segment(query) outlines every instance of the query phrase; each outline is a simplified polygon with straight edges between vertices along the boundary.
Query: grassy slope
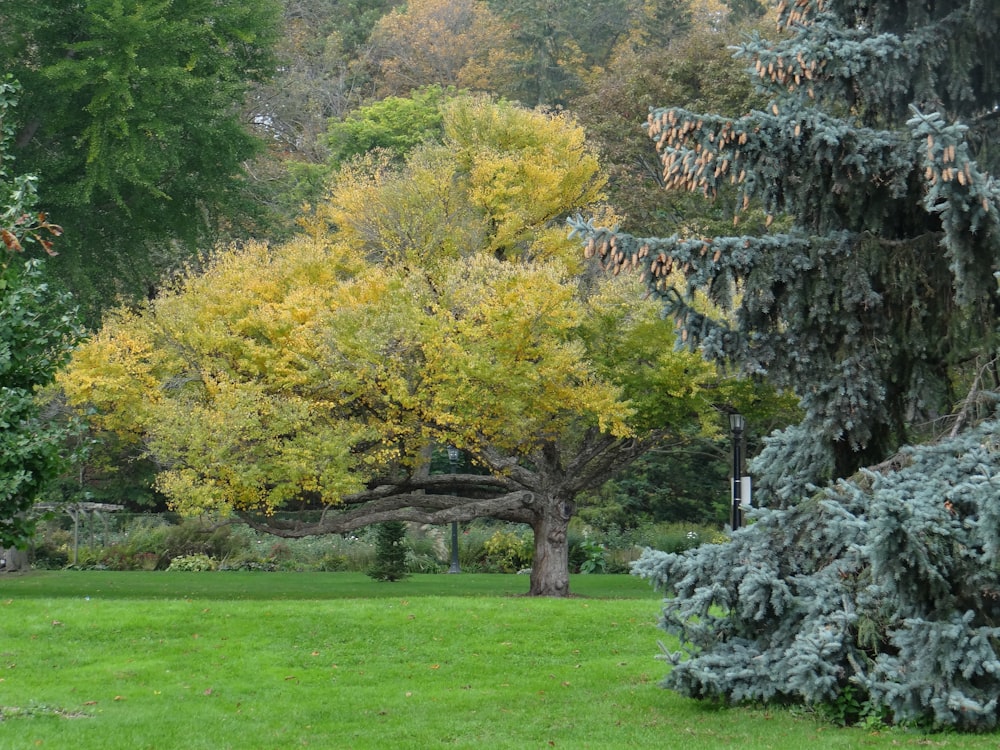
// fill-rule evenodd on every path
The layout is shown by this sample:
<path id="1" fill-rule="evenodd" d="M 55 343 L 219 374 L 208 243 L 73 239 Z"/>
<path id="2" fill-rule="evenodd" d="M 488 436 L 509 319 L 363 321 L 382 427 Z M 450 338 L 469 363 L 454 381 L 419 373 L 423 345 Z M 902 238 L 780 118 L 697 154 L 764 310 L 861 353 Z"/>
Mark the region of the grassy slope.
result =
<path id="1" fill-rule="evenodd" d="M 619 576 L 574 577 L 577 598 L 559 601 L 522 598 L 525 580 L 507 576 L 418 576 L 397 584 L 379 584 L 351 574 L 51 573 L 0 580 L 0 748 L 55 747 L 81 750 L 317 747 L 322 748 L 629 748 L 640 745 L 673 748 L 784 748 L 943 747 L 994 748 L 999 737 L 924 737 L 897 731 L 879 734 L 835 729 L 811 718 L 756 708 L 722 709 L 687 700 L 655 687 L 665 667 L 654 659 L 656 598 L 641 581 Z"/>

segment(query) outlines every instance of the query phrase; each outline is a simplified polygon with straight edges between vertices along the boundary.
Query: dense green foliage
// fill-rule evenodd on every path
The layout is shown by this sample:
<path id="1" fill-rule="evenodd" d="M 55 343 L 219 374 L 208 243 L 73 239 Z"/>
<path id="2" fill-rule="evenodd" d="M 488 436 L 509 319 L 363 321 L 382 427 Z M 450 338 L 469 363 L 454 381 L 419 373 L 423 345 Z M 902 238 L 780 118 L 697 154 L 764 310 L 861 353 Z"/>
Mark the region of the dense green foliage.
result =
<path id="1" fill-rule="evenodd" d="M 342 118 L 331 121 L 325 137 L 330 152 L 329 163 L 335 170 L 349 159 L 379 149 L 389 153 L 394 159 L 401 159 L 420 143 L 431 140 L 440 141 L 443 136 L 443 114 L 441 110 L 448 92 L 437 85 L 413 92 L 409 97 L 390 97 L 352 111 Z"/>
<path id="2" fill-rule="evenodd" d="M 395 521 L 389 521 L 377 525 L 375 532 L 375 563 L 368 572 L 369 576 L 378 581 L 391 582 L 400 580 L 406 576 L 406 548 L 404 542 L 407 528 L 405 522 Z"/>
<path id="3" fill-rule="evenodd" d="M 9 145 L 13 135 L 11 120 L 19 87 L 9 78 L 0 79 L 0 237 L 3 243 L 0 247 L 0 548 L 25 544 L 34 527 L 26 514 L 43 488 L 59 470 L 60 431 L 40 418 L 34 390 L 52 380 L 57 367 L 65 361 L 77 331 L 69 298 L 45 284 L 41 260 L 22 255 L 37 244 L 51 251 L 52 239 L 62 231 L 35 210 L 35 177 L 15 174 Z"/>
<path id="4" fill-rule="evenodd" d="M 278 4 L 272 0 L 220 3 L 195 0 L 155 3 L 112 0 L 89 0 L 81 3 L 5 3 L 0 11 L 0 55 L 25 87 L 15 150 L 23 169 L 37 175 L 45 184 L 45 202 L 69 229 L 64 251 L 52 266 L 82 299 L 92 317 L 118 294 L 143 297 L 170 265 L 179 261 L 171 241 L 193 242 L 221 221 L 235 222 L 240 213 L 237 179 L 243 162 L 260 147 L 241 121 L 238 108 L 251 82 L 268 77 L 274 65 L 271 52 L 278 28 Z"/>

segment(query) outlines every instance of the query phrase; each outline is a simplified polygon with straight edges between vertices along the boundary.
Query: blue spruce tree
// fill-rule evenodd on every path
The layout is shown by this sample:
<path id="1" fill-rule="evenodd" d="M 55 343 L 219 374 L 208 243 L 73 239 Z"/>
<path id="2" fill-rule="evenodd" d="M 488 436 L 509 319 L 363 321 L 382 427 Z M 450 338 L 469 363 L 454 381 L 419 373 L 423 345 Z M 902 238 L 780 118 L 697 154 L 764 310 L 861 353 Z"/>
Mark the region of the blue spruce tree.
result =
<path id="1" fill-rule="evenodd" d="M 805 421 L 769 438 L 753 466 L 764 510 L 728 543 L 677 555 L 647 552 L 636 569 L 667 593 L 663 625 L 681 640 L 667 684 L 689 695 L 730 700 L 761 699 L 856 705 L 882 719 L 933 723 L 972 729 L 995 727 L 1000 692 L 998 542 L 1000 530 L 1000 425 L 983 418 L 1000 383 L 996 366 L 1000 221 L 1000 191 L 993 175 L 1000 159 L 1000 4 L 990 0 L 781 0 L 779 41 L 751 37 L 737 49 L 770 99 L 768 107 L 734 119 L 667 107 L 650 112 L 648 126 L 661 154 L 664 179 L 669 188 L 703 191 L 738 190 L 741 208 L 763 207 L 767 228 L 726 237 L 641 237 L 576 219 L 571 223 L 607 270 L 637 269 L 677 322 L 686 344 L 792 390 L 801 398 Z M 723 321 L 706 316 L 692 304 L 699 289 L 730 313 Z M 666 281 L 675 268 L 687 278 L 682 289 Z"/>

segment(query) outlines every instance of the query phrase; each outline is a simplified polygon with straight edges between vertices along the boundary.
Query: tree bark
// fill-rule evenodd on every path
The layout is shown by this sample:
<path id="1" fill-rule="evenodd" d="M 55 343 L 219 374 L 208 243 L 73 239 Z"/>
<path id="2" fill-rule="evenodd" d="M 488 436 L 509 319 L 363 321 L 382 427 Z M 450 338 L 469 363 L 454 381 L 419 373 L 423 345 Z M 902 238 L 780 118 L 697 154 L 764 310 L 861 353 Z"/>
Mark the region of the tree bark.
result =
<path id="1" fill-rule="evenodd" d="M 568 523 L 575 510 L 575 503 L 559 498 L 546 498 L 541 505 L 532 524 L 534 535 L 534 557 L 530 579 L 530 596 L 568 597 L 570 593 L 569 578 Z"/>
<path id="2" fill-rule="evenodd" d="M 3 572 L 22 572 L 30 570 L 30 565 L 27 551 L 14 548 L 8 548 L 2 550 L 5 563 L 3 567 Z"/>

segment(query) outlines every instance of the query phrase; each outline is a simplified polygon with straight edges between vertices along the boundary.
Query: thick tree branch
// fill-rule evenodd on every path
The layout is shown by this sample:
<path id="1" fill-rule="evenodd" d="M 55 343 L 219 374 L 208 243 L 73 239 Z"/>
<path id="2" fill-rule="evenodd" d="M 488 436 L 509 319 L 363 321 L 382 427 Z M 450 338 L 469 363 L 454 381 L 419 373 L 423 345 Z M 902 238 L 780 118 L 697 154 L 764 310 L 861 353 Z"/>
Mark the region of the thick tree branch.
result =
<path id="1" fill-rule="evenodd" d="M 382 484 L 364 491 L 345 496 L 341 499 L 342 505 L 358 505 L 382 498 L 415 494 L 421 491 L 436 493 L 459 493 L 466 498 L 494 497 L 498 494 L 510 493 L 524 488 L 507 478 L 488 475 L 466 474 L 436 474 L 434 475 L 414 475 L 398 482 Z"/>
<path id="2" fill-rule="evenodd" d="M 343 510 L 338 507 L 328 509 L 318 521 L 308 522 L 261 516 L 247 513 L 241 515 L 241 519 L 257 530 L 286 538 L 298 538 L 308 536 L 349 532 L 369 525 L 390 521 L 407 521 L 425 524 L 443 524 L 455 521 L 468 521 L 483 517 L 529 524 L 534 514 L 530 507 L 534 499 L 533 492 L 517 491 L 490 498 L 474 499 L 453 495 L 439 495 L 416 493 L 395 494 L 371 500 L 361 505 Z"/>
<path id="3" fill-rule="evenodd" d="M 642 438 L 621 439 L 594 431 L 585 440 L 583 445 L 577 452 L 567 468 L 566 487 L 573 494 L 595 487 L 634 461 L 649 450 L 650 446 L 662 438 L 666 431 L 655 431 Z"/>
<path id="4" fill-rule="evenodd" d="M 488 445 L 484 445 L 477 453 L 478 458 L 494 471 L 500 473 L 510 481 L 521 487 L 535 487 L 538 483 L 537 473 L 518 463 L 517 457 L 507 455 Z"/>

